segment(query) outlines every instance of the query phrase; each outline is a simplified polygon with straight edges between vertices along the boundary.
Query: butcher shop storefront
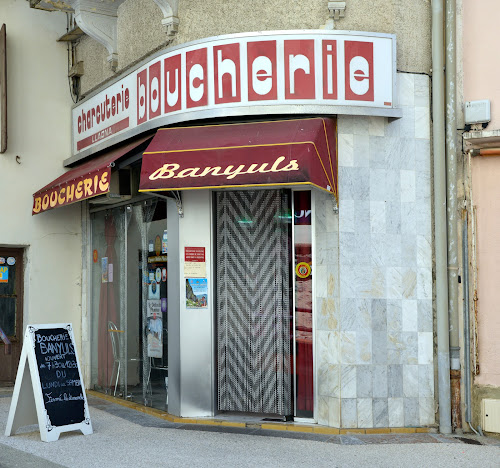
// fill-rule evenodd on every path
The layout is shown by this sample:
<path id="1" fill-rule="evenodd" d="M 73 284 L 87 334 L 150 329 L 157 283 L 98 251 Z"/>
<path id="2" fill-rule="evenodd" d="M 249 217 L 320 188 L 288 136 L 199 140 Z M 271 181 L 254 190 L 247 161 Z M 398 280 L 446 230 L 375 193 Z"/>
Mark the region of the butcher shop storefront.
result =
<path id="1" fill-rule="evenodd" d="M 407 426 L 398 412 L 414 416 L 413 426 L 433 423 L 427 411 L 434 394 L 412 394 L 411 412 L 403 395 L 403 376 L 410 371 L 432 382 L 432 325 L 423 320 L 432 309 L 431 252 L 423 249 L 430 240 L 430 190 L 419 171 L 430 162 L 429 135 L 419 129 L 415 117 L 419 111 L 405 98 L 405 115 L 398 105 L 395 35 L 336 31 L 291 31 L 248 33 L 206 39 L 161 51 L 76 105 L 73 110 L 73 155 L 64 163 L 71 170 L 34 195 L 34 214 L 68 203 L 85 200 L 88 235 L 83 244 L 88 292 L 86 318 L 88 387 L 186 417 L 211 417 L 232 411 L 314 422 L 336 427 Z M 401 373 L 401 388 L 393 378 L 394 372 Z"/>

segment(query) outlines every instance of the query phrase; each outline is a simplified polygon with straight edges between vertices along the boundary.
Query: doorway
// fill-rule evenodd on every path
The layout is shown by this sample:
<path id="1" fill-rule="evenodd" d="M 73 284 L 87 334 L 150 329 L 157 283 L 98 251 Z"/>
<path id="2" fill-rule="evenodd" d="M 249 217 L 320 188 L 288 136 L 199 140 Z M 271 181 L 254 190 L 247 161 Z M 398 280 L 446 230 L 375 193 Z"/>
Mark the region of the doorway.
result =
<path id="1" fill-rule="evenodd" d="M 6 344 L 0 339 L 0 383 L 6 384 L 10 384 L 15 381 L 22 345 L 23 292 L 24 276 L 24 269 L 23 262 L 24 250 L 17 248 L 0 248 L 0 328 L 11 343 L 10 350 L 10 354 L 5 354 L 6 350 Z"/>
<path id="2" fill-rule="evenodd" d="M 219 411 L 245 412 L 278 415 L 284 417 L 293 415 L 292 353 L 293 333 L 293 292 L 291 268 L 292 262 L 292 237 L 291 194 L 289 190 L 250 190 L 246 191 L 228 191 L 216 193 L 216 254 L 218 406 Z"/>

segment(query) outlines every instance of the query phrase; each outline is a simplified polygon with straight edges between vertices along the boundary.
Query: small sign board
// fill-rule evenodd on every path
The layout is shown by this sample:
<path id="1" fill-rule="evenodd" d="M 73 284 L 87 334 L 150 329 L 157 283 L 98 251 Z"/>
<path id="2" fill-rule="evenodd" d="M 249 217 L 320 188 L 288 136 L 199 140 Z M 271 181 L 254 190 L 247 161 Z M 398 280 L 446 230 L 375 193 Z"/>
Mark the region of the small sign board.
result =
<path id="1" fill-rule="evenodd" d="M 206 270 L 205 247 L 185 247 L 184 277 L 197 278 L 202 278 L 207 277 Z"/>
<path id="2" fill-rule="evenodd" d="M 83 383 L 74 340 L 72 324 L 60 324 L 28 325 L 21 354 L 5 435 L 11 436 L 21 427 L 38 423 L 42 441 L 48 442 L 57 440 L 62 432 L 80 430 L 85 436 L 93 432 Z"/>

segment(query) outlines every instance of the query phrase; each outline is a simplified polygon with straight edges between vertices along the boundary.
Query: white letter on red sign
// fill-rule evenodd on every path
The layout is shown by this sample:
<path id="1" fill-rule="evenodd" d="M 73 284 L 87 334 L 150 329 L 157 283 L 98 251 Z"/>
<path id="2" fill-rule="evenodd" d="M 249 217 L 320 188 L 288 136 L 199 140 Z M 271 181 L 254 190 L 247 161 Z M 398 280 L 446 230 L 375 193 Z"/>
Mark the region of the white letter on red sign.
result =
<path id="1" fill-rule="evenodd" d="M 324 40 L 322 43 L 323 81 L 323 98 L 336 100 L 337 98 L 337 41 L 333 40 Z"/>
<path id="2" fill-rule="evenodd" d="M 175 111 L 181 109 L 180 88 L 181 60 L 181 55 L 179 54 L 172 57 L 170 57 L 164 60 L 164 78 L 165 86 L 164 90 L 165 102 L 165 113 Z M 172 81 L 174 81 L 174 85 L 172 85 Z"/>
<path id="3" fill-rule="evenodd" d="M 315 99 L 315 75 L 314 52 L 314 40 L 285 40 L 284 46 L 285 58 L 285 99 Z"/>
<path id="4" fill-rule="evenodd" d="M 238 102 L 241 100 L 240 68 L 240 60 L 239 43 L 216 46 L 213 48 L 214 56 L 215 80 L 217 84 L 217 92 L 215 98 L 215 104 L 233 102 Z"/>
<path id="5" fill-rule="evenodd" d="M 247 45 L 248 97 L 249 101 L 266 100 L 273 100 L 277 99 L 276 70 L 276 41 L 262 41 L 258 42 L 249 42 Z"/>
<path id="6" fill-rule="evenodd" d="M 161 113 L 161 88 L 160 84 L 161 76 L 161 62 L 158 62 L 149 67 L 149 85 L 150 89 L 149 108 L 149 119 L 159 116 Z"/>
<path id="7" fill-rule="evenodd" d="M 373 42 L 363 42 L 345 41 L 345 62 L 346 84 L 346 100 L 374 101 L 373 52 Z"/>
<path id="8" fill-rule="evenodd" d="M 201 49 L 192 51 L 186 53 L 186 66 L 187 72 L 186 76 L 187 82 L 187 89 L 186 104 L 188 108 L 207 105 L 208 101 L 208 95 L 207 88 L 204 83 L 207 75 L 207 51 L 205 47 Z"/>
<path id="9" fill-rule="evenodd" d="M 147 68 L 141 72 L 137 74 L 137 121 L 139 125 L 147 120 Z"/>

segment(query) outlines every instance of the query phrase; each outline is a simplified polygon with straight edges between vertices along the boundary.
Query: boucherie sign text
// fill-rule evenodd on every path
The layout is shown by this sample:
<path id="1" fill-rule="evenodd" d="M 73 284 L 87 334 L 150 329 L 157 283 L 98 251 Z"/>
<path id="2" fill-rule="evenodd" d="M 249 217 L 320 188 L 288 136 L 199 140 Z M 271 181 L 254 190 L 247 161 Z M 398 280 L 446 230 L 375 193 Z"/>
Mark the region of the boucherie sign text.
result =
<path id="1" fill-rule="evenodd" d="M 187 120 L 216 117 L 242 115 L 301 113 L 346 113 L 390 116 L 394 107 L 395 65 L 395 36 L 386 34 L 354 33 L 345 34 L 339 31 L 289 31 L 280 33 L 253 33 L 207 39 L 172 49 L 157 56 L 75 107 L 73 111 L 73 153 L 87 152 L 95 146 L 104 147 L 149 129 Z"/>

